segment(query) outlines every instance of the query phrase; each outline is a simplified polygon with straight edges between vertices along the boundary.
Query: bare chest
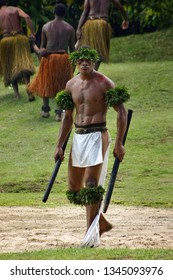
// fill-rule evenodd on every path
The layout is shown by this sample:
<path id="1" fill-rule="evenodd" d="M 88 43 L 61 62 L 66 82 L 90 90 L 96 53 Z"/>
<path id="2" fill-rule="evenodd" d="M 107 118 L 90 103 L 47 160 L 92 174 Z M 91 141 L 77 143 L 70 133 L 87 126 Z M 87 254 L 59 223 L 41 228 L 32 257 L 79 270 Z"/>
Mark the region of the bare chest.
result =
<path id="1" fill-rule="evenodd" d="M 76 88 L 73 93 L 73 99 L 75 103 L 79 105 L 82 104 L 90 105 L 94 106 L 94 105 L 102 100 L 104 95 L 101 89 L 98 84 L 86 82 L 87 81 L 82 81 Z"/>

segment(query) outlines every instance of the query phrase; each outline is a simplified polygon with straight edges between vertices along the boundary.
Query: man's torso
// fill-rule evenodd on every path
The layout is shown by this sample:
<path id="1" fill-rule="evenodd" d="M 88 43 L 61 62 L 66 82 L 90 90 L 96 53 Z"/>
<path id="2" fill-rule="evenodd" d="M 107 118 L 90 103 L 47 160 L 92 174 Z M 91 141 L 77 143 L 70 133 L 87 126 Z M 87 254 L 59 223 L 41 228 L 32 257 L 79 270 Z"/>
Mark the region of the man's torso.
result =
<path id="1" fill-rule="evenodd" d="M 74 104 L 75 102 L 76 114 L 76 118 L 75 123 L 79 125 L 87 125 L 95 123 L 102 123 L 106 121 L 107 106 L 105 100 L 105 94 L 108 89 L 109 89 L 110 85 L 108 82 L 107 78 L 103 75 L 97 73 L 95 78 L 95 76 L 94 75 L 93 79 L 87 80 L 81 80 L 79 75 L 76 77 L 74 79 L 71 86 L 71 93 Z"/>
<path id="2" fill-rule="evenodd" d="M 108 17 L 109 10 L 110 4 L 111 1 L 109 0 L 96 0 L 98 1 L 93 0 L 89 0 L 90 11 L 89 12 L 89 17 Z"/>
<path id="3" fill-rule="evenodd" d="M 47 44 L 46 45 L 46 49 L 51 51 L 62 50 L 68 51 L 68 49 L 70 42 L 71 38 L 73 35 L 73 29 L 69 24 L 64 21 L 60 20 L 53 20 L 45 25 L 44 28 Z"/>
<path id="4" fill-rule="evenodd" d="M 15 31 L 21 32 L 22 30 L 19 17 L 17 8 L 13 7 L 4 7 L 0 9 L 0 31 L 1 35 L 3 33 Z"/>

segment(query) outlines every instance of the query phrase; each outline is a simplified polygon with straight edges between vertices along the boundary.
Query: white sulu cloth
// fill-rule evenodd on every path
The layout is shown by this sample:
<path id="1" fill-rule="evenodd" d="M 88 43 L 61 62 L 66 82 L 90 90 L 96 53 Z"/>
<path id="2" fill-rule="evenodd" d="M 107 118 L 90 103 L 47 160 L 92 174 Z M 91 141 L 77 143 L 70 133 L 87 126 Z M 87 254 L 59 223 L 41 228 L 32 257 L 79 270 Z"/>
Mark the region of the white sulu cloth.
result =
<path id="1" fill-rule="evenodd" d="M 80 134 L 74 133 L 72 144 L 72 166 L 77 167 L 82 167 L 80 168 L 86 167 L 98 165 L 98 164 L 103 163 L 102 148 L 102 134 L 99 130 L 98 132 L 94 132 L 85 134 Z"/>

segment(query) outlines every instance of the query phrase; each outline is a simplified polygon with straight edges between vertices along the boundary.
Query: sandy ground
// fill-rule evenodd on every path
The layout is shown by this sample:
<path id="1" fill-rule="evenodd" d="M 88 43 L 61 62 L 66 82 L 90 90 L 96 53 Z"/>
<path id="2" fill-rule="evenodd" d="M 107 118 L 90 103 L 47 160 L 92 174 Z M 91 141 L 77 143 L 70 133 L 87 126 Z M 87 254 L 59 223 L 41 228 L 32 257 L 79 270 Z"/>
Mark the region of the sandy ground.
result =
<path id="1" fill-rule="evenodd" d="M 63 207 L 51 208 L 21 207 L 0 207 L 0 252 L 20 252 L 54 248 L 79 247 L 84 235 L 86 222 L 85 217 L 85 208 L 70 206 Z M 145 207 L 134 207 L 110 206 L 106 214 L 106 218 L 115 226 L 112 230 L 104 234 L 101 238 L 100 248 L 166 248 L 173 249 L 173 209 L 157 209 Z"/>

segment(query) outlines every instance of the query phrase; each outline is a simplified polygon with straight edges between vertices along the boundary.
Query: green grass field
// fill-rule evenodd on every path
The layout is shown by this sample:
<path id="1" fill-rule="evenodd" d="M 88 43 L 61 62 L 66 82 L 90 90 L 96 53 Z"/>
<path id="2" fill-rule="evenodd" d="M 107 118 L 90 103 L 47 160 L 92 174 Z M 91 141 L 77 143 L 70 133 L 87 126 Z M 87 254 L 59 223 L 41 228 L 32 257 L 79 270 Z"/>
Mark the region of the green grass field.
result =
<path id="1" fill-rule="evenodd" d="M 100 70 L 119 85 L 124 85 L 128 88 L 131 98 L 125 108 L 133 110 L 133 116 L 126 143 L 126 155 L 124 161 L 121 165 L 111 203 L 114 204 L 171 208 L 173 207 L 173 151 L 172 147 L 173 137 L 173 96 L 172 92 L 173 84 L 172 74 L 173 70 L 173 62 L 172 37 L 173 29 L 142 35 L 133 35 L 126 37 L 112 39 L 111 44 L 110 64 L 101 64 Z M 54 166 L 54 161 L 53 157 L 60 124 L 55 121 L 55 101 L 51 99 L 51 115 L 49 119 L 42 119 L 40 115 L 41 99 L 37 98 L 32 104 L 28 102 L 24 87 L 20 86 L 22 99 L 15 101 L 11 87 L 6 89 L 1 81 L 0 86 L 0 110 L 1 114 L 0 123 L 0 206 L 28 206 L 51 207 L 67 203 L 65 192 L 67 188 L 67 162 L 71 139 L 67 147 L 65 160 L 62 165 L 49 199 L 46 204 L 42 203 L 41 199 Z M 0 254 L 0 259 L 131 259 L 173 259 L 173 250 L 160 249 L 156 250 L 146 249 L 139 250 L 121 249 L 109 250 L 97 249 L 97 253 L 93 250 L 68 249 L 48 250 L 9 254 Z M 114 142 L 116 133 L 116 114 L 111 108 L 108 113 L 107 125 Z M 111 150 L 109 158 L 107 181 L 108 182 L 114 159 Z M 152 46 L 148 43 L 152 41 Z"/>

